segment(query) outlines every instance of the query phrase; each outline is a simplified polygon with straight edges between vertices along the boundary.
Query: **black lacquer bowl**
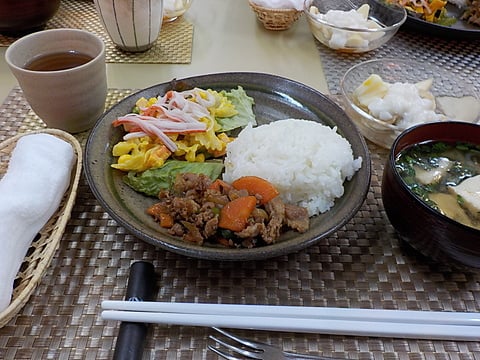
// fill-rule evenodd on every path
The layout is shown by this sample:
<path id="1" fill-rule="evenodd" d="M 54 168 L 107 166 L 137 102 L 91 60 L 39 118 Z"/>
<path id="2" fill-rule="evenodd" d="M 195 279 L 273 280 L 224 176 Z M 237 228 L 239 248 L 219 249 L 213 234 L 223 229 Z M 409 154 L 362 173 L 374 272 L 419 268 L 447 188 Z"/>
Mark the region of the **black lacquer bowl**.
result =
<path id="1" fill-rule="evenodd" d="M 459 141 L 480 145 L 480 125 L 471 123 L 459 122 L 439 122 L 419 125 L 408 129 L 397 138 L 390 150 L 389 157 L 385 165 L 382 183 L 382 198 L 386 213 L 391 223 L 396 230 L 400 239 L 420 253 L 440 263 L 456 265 L 465 265 L 476 268 L 480 268 L 480 230 L 464 225 L 442 214 L 428 205 L 417 197 L 406 185 L 395 168 L 395 159 L 401 151 L 415 144 L 430 141 L 454 142 Z"/>
<path id="2" fill-rule="evenodd" d="M 0 2 L 0 34 L 11 36 L 21 36 L 31 32 L 41 30 L 45 25 L 58 11 L 61 0 L 4 0 Z"/>

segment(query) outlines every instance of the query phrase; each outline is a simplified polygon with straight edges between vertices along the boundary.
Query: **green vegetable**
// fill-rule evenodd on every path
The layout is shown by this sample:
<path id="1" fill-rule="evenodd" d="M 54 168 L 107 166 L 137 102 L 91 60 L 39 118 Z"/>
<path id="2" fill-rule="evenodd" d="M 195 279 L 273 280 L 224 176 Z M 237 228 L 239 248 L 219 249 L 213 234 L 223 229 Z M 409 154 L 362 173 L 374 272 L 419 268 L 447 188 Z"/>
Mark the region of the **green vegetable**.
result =
<path id="1" fill-rule="evenodd" d="M 438 24 L 444 26 L 450 26 L 454 25 L 457 21 L 458 20 L 454 17 L 448 16 L 448 15 L 445 9 L 444 8 L 441 14 L 436 22 Z"/>
<path id="2" fill-rule="evenodd" d="M 429 198 L 431 193 L 448 193 L 447 186 L 456 186 L 466 179 L 475 176 L 479 173 L 480 169 L 479 163 L 480 153 L 477 146 L 469 143 L 459 142 L 455 143 L 439 142 L 429 142 L 411 147 L 401 152 L 396 161 L 395 167 L 408 188 L 422 200 L 434 209 L 438 209 L 437 204 Z M 437 169 L 442 158 L 447 158 L 451 161 L 451 165 L 448 170 L 439 181 L 429 184 L 422 184 L 417 180 L 415 166 L 428 171 Z M 456 199 L 460 205 L 464 200 L 459 197 Z"/>
<path id="3" fill-rule="evenodd" d="M 221 131 L 229 131 L 240 127 L 244 127 L 250 123 L 256 126 L 255 116 L 253 112 L 254 99 L 248 96 L 242 87 L 238 85 L 237 89 L 233 89 L 228 92 L 224 90 L 219 93 L 225 96 L 231 101 L 235 108 L 238 112 L 238 114 L 231 117 L 225 118 L 216 118 L 216 120 L 221 126 Z"/>
<path id="4" fill-rule="evenodd" d="M 178 173 L 201 173 L 210 177 L 212 181 L 218 178 L 221 174 L 223 170 L 223 163 L 219 161 L 197 162 L 191 162 L 175 160 L 169 160 L 160 168 L 147 170 L 141 173 L 130 172 L 123 178 L 124 182 L 135 190 L 135 191 L 143 193 L 149 196 L 156 197 L 160 190 L 165 190 L 170 189 L 173 182 Z"/>

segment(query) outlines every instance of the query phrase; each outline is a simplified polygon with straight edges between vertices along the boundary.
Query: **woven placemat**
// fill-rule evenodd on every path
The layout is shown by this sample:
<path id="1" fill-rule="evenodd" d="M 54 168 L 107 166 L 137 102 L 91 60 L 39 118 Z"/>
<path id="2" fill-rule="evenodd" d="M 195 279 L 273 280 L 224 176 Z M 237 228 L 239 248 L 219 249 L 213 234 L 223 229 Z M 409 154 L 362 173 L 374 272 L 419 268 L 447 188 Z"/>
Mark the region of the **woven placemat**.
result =
<path id="1" fill-rule="evenodd" d="M 369 52 L 356 54 L 339 52 L 328 48 L 315 40 L 319 51 L 330 93 L 335 94 L 340 94 L 340 83 L 343 76 L 349 68 L 361 62 L 371 60 L 383 58 L 404 58 L 439 66 L 451 72 L 462 81 L 475 87 L 480 94 L 480 36 L 478 39 L 444 38 L 426 30 L 425 32 L 413 31 L 403 26 L 396 35 L 388 42 L 379 48 Z M 363 0 L 350 0 L 361 4 Z"/>
<path id="2" fill-rule="evenodd" d="M 76 28 L 86 30 L 95 34 L 104 40 L 106 47 L 106 63 L 175 63 L 182 64 L 191 62 L 193 37 L 193 25 L 182 17 L 172 22 L 168 22 L 163 24 L 157 41 L 152 48 L 144 52 L 136 53 L 125 52 L 117 48 L 113 43 L 104 29 L 96 12 L 93 1 L 83 0 L 62 0 L 60 7 L 57 13 L 46 25 L 45 29 L 68 28 Z M 17 38 L 0 35 L 0 46 L 8 46 Z"/>
<path id="3" fill-rule="evenodd" d="M 134 261 L 145 260 L 154 263 L 158 276 L 158 301 L 324 306 L 421 310 L 480 311 L 480 271 L 455 269 L 447 264 L 435 264 L 402 247 L 385 215 L 381 199 L 381 183 L 386 151 L 369 143 L 372 156 L 372 178 L 371 187 L 364 204 L 354 218 L 335 233 L 308 249 L 270 260 L 234 263 L 191 259 L 153 247 L 129 234 L 106 213 L 93 196 L 84 178 L 80 182 L 77 200 L 60 247 L 45 276 L 28 302 L 15 318 L 0 330 L 0 359 L 111 359 L 119 327 L 118 322 L 105 322 L 99 317 L 101 301 L 107 299 L 124 299 L 130 266 Z M 278 332 L 235 330 L 237 334 L 280 345 L 286 350 L 352 359 L 402 360 L 436 359 L 479 360 L 480 342 L 433 341 L 340 336 Z M 219 359 L 206 350 L 211 329 L 199 327 L 165 326 L 150 326 L 143 359 Z M 19 132 L 43 125 L 31 113 L 19 89 L 15 87 L 0 109 L 0 140 Z M 111 90 L 108 99 L 110 105 L 130 94 L 131 90 Z M 78 135 L 83 143 L 88 133 Z"/>

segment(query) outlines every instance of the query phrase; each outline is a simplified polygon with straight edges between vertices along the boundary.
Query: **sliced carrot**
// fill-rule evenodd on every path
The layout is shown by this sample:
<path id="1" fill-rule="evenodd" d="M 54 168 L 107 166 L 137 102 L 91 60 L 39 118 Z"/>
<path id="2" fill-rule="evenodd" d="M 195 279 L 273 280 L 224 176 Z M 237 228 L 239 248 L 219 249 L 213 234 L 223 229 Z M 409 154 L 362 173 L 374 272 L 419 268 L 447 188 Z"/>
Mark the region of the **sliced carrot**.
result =
<path id="1" fill-rule="evenodd" d="M 243 189 L 247 190 L 250 195 L 260 195 L 261 197 L 260 202 L 262 205 L 268 202 L 274 198 L 279 195 L 278 190 L 268 181 L 262 178 L 255 176 L 245 176 L 233 181 L 232 185 L 235 189 L 239 190 Z"/>
<path id="2" fill-rule="evenodd" d="M 249 217 L 255 208 L 257 200 L 255 196 L 246 196 L 237 198 L 229 202 L 221 209 L 220 214 L 218 227 L 236 232 L 243 230 L 246 226 Z"/>
<path id="3" fill-rule="evenodd" d="M 228 239 L 221 237 L 217 239 L 218 243 L 225 247 L 231 247 L 230 241 Z"/>
<path id="4" fill-rule="evenodd" d="M 228 190 L 232 186 L 220 179 L 216 179 L 216 180 L 212 182 L 212 183 L 209 187 L 209 189 L 215 190 L 220 192 L 223 193 L 223 189 L 227 189 Z"/>
<path id="5" fill-rule="evenodd" d="M 160 203 L 155 203 L 146 210 L 147 214 L 148 214 L 154 217 L 156 221 L 158 221 L 161 227 L 167 228 L 171 228 L 174 224 L 174 218 L 168 212 L 168 211 L 164 205 Z"/>
<path id="6" fill-rule="evenodd" d="M 173 217 L 169 214 L 165 213 L 160 213 L 158 217 L 160 226 L 164 228 L 170 228 L 174 225 L 174 221 Z"/>

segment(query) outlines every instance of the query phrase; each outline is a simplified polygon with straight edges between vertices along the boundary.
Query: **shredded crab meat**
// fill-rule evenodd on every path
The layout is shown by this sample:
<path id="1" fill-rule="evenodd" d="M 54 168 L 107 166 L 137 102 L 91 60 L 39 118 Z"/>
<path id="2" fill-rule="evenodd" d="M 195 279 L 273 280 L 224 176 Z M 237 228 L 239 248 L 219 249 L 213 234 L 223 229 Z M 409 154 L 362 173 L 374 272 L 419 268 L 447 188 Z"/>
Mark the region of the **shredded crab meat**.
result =
<path id="1" fill-rule="evenodd" d="M 169 133 L 184 133 L 205 131 L 206 125 L 201 122 L 193 123 L 183 122 L 183 123 L 171 121 L 163 119 L 135 114 L 128 114 L 128 115 L 121 117 L 114 121 L 114 126 L 124 125 L 124 126 L 129 132 L 129 138 L 142 137 L 140 136 L 148 135 L 159 138 L 169 150 L 173 152 L 177 150 L 177 146 L 174 141 L 169 138 L 166 134 Z M 123 140 L 126 140 L 125 135 Z"/>
<path id="2" fill-rule="evenodd" d="M 124 135 L 123 140 L 127 140 L 136 138 L 140 138 L 149 135 L 145 132 L 141 131 L 137 131 L 135 132 L 131 132 Z"/>
<path id="3" fill-rule="evenodd" d="M 395 2 L 403 6 L 412 6 L 418 8 L 423 8 L 426 15 L 427 14 L 432 14 L 433 11 L 430 5 L 428 0 L 396 0 Z"/>
<path id="4" fill-rule="evenodd" d="M 208 108 L 215 104 L 215 97 L 208 92 L 195 88 L 195 89 L 178 93 L 180 92 L 170 91 L 163 96 L 158 98 L 157 102 L 153 106 L 162 112 L 166 116 L 176 118 L 180 117 L 184 121 L 196 121 L 203 117 L 209 116 Z M 141 109 L 146 111 L 146 108 Z M 200 94 L 203 94 L 203 98 Z"/>
<path id="5" fill-rule="evenodd" d="M 141 113 L 148 113 L 149 115 L 141 115 L 133 113 L 122 116 L 113 121 L 113 126 L 118 126 L 123 125 L 127 133 L 122 139 L 126 140 L 141 137 L 146 135 L 155 137 L 162 141 L 169 150 L 173 152 L 177 150 L 177 144 L 166 134 L 183 134 L 195 132 L 203 132 L 207 130 L 207 125 L 200 119 L 210 117 L 209 107 L 215 105 L 216 100 L 214 95 L 207 91 L 196 88 L 191 90 L 181 92 L 169 91 L 162 97 L 158 97 L 156 102 L 150 106 L 146 107 L 140 107 Z M 150 116 L 152 114 L 156 116 Z"/>

